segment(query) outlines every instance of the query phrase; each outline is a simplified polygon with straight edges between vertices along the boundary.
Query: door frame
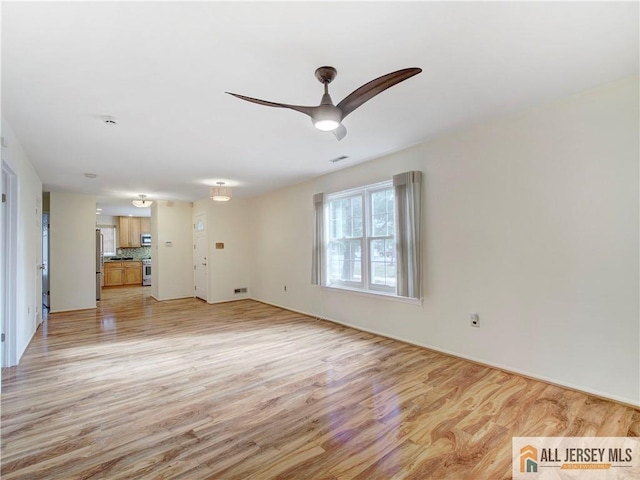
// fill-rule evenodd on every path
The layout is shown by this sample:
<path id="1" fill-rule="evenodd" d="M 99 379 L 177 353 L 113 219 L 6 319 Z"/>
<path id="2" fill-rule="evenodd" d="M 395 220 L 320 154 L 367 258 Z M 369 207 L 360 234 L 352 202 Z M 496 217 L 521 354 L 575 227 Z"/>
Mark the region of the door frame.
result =
<path id="1" fill-rule="evenodd" d="M 0 274 L 0 305 L 2 305 L 2 329 L 5 334 L 5 342 L 1 345 L 0 360 L 3 367 L 17 365 L 16 344 L 17 290 L 16 286 L 17 272 L 17 238 L 18 204 L 18 177 L 6 160 L 2 159 L 2 191 L 6 196 L 6 202 L 2 206 L 0 223 L 2 227 L 2 234 L 0 240 L 0 262 L 2 266 Z"/>

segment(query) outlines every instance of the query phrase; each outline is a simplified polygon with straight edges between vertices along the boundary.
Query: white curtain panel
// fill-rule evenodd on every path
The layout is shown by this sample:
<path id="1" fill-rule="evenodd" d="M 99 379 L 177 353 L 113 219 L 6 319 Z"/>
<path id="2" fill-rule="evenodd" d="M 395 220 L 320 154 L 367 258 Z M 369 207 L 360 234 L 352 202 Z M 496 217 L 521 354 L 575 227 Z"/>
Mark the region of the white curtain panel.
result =
<path id="1" fill-rule="evenodd" d="M 325 277 L 324 272 L 324 218 L 325 214 L 324 211 L 325 193 L 318 193 L 313 196 L 314 206 L 314 233 L 313 240 L 312 263 L 312 284 L 317 285 L 324 285 L 324 281 Z"/>
<path id="2" fill-rule="evenodd" d="M 393 181 L 395 196 L 396 221 L 397 275 L 397 295 L 405 297 L 420 299 L 422 295 L 421 278 L 421 199 L 422 173 L 418 171 L 410 171 L 393 176 Z"/>

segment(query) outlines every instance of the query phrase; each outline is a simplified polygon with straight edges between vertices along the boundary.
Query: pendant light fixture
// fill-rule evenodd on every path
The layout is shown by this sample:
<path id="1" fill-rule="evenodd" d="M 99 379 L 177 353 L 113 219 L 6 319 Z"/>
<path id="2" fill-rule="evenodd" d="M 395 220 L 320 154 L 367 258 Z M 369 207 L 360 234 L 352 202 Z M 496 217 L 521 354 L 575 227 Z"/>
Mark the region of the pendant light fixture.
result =
<path id="1" fill-rule="evenodd" d="M 225 202 L 231 200 L 232 196 L 232 189 L 229 187 L 225 187 L 225 182 L 216 182 L 217 186 L 211 187 L 210 190 L 210 198 L 215 201 Z"/>
<path id="2" fill-rule="evenodd" d="M 138 196 L 142 199 L 140 200 L 133 200 L 132 203 L 135 207 L 143 208 L 150 207 L 153 202 L 154 201 L 149 201 L 145 200 L 146 196 L 147 195 L 141 194 Z"/>

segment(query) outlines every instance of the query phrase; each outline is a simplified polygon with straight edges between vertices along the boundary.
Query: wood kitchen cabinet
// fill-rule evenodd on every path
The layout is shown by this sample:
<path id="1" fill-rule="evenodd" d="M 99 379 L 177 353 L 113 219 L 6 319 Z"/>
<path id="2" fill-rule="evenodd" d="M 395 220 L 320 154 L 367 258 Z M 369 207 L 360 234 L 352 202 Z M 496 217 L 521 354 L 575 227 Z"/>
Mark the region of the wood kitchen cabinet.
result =
<path id="1" fill-rule="evenodd" d="M 118 217 L 118 224 L 119 246 L 120 248 L 127 247 L 140 247 L 141 220 L 140 217 Z"/>
<path id="2" fill-rule="evenodd" d="M 130 261 L 128 262 L 124 262 L 124 285 L 142 285 L 142 262 L 136 261 Z"/>
<path id="3" fill-rule="evenodd" d="M 107 287 L 111 286 L 134 285 L 142 285 L 142 261 L 126 261 L 120 262 L 116 261 L 104 262 L 104 286 Z"/>
<path id="4" fill-rule="evenodd" d="M 151 234 L 151 222 L 149 217 L 140 217 L 140 233 L 143 234 Z"/>
<path id="5" fill-rule="evenodd" d="M 124 285 L 124 271 L 123 262 L 104 262 L 104 287 Z"/>

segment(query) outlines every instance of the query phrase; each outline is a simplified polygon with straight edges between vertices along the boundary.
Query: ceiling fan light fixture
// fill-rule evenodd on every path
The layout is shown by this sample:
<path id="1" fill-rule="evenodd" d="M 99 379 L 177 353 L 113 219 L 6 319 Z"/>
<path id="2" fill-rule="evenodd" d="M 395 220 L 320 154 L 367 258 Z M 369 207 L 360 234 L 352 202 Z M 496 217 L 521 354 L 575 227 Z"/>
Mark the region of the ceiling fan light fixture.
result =
<path id="1" fill-rule="evenodd" d="M 132 201 L 132 205 L 139 208 L 146 208 L 151 206 L 153 202 L 154 201 L 151 201 L 145 200 L 146 196 L 147 195 L 141 194 L 138 196 L 142 199 L 140 200 L 134 200 Z"/>
<path id="2" fill-rule="evenodd" d="M 315 122 L 314 120 L 314 125 L 318 130 L 325 131 L 330 131 L 334 130 L 339 126 L 339 122 L 338 122 L 334 120 L 316 120 Z"/>
<path id="3" fill-rule="evenodd" d="M 331 101 L 327 94 L 329 104 L 321 104 L 317 109 L 312 118 L 312 122 L 317 129 L 323 131 L 331 131 L 336 129 L 340 124 L 342 115 L 339 109 L 330 103 Z"/>
<path id="4" fill-rule="evenodd" d="M 232 196 L 232 189 L 229 187 L 225 187 L 225 182 L 216 182 L 217 186 L 210 187 L 210 196 L 211 200 L 215 201 L 224 202 L 231 200 Z"/>

